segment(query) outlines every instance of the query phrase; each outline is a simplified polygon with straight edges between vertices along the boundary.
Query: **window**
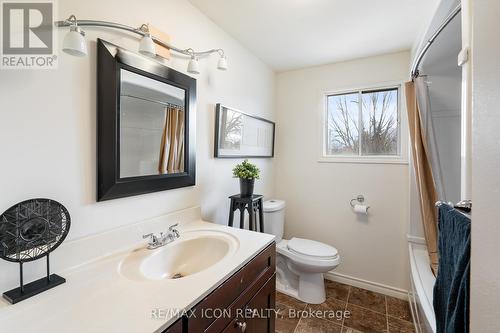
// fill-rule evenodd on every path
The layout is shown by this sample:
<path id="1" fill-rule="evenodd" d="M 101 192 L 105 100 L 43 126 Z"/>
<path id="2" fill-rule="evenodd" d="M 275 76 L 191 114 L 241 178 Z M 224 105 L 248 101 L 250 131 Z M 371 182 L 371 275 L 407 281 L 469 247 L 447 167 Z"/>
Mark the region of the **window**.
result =
<path id="1" fill-rule="evenodd" d="M 392 87 L 383 89 L 361 90 L 347 93 L 326 95 L 325 131 L 323 149 L 324 157 L 354 157 L 361 160 L 386 159 L 398 159 L 402 156 L 401 151 L 401 126 L 399 106 L 399 87 Z"/>

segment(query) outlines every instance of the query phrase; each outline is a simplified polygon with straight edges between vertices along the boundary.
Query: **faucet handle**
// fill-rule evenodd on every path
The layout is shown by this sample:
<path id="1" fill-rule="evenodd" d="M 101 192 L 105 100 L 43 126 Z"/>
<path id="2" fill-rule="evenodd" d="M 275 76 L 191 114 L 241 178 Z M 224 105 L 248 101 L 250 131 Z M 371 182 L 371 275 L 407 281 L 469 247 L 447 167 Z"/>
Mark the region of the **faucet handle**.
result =
<path id="1" fill-rule="evenodd" d="M 158 237 L 157 235 L 153 233 L 142 235 L 143 239 L 149 238 L 149 240 L 147 248 L 150 249 L 154 249 L 160 246 L 160 242 Z M 162 235 L 159 236 L 162 237 Z"/>
<path id="2" fill-rule="evenodd" d="M 177 223 L 175 224 L 170 226 L 168 230 L 170 235 L 171 233 L 175 238 L 179 238 L 180 236 L 179 230 L 175 229 L 179 224 Z"/>
<path id="3" fill-rule="evenodd" d="M 158 237 L 153 233 L 148 233 L 150 234 L 146 234 L 142 236 L 143 238 L 144 239 L 149 238 L 150 240 L 149 244 L 152 245 L 157 243 L 158 241 Z"/>

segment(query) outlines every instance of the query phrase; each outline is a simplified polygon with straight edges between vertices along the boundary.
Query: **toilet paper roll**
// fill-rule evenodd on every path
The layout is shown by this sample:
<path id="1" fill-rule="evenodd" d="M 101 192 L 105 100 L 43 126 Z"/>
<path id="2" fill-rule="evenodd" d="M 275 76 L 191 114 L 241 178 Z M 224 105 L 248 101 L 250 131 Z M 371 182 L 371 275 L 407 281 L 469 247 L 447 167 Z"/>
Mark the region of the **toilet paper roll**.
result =
<path id="1" fill-rule="evenodd" d="M 360 205 L 356 204 L 353 209 L 355 213 L 363 214 L 368 215 L 368 212 L 369 206 L 364 205 Z"/>

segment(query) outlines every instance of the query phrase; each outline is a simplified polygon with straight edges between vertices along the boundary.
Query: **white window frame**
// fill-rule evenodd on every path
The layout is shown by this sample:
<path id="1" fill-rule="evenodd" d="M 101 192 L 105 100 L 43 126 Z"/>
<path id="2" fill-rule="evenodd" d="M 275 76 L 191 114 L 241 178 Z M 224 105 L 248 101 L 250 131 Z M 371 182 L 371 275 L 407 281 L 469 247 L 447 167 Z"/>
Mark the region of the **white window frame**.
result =
<path id="1" fill-rule="evenodd" d="M 318 162 L 325 163 L 357 163 L 380 164 L 408 164 L 408 145 L 409 137 L 406 108 L 404 102 L 402 104 L 404 91 L 402 90 L 403 83 L 399 81 L 395 82 L 385 82 L 380 84 L 322 92 L 321 97 L 322 100 L 320 110 L 320 152 Z M 398 131 L 399 139 L 398 145 L 399 155 L 352 155 L 348 156 L 342 155 L 326 155 L 326 144 L 328 121 L 327 115 L 328 109 L 328 97 L 334 95 L 350 94 L 355 93 L 361 94 L 363 91 L 391 89 L 398 89 L 398 117 L 399 127 Z"/>

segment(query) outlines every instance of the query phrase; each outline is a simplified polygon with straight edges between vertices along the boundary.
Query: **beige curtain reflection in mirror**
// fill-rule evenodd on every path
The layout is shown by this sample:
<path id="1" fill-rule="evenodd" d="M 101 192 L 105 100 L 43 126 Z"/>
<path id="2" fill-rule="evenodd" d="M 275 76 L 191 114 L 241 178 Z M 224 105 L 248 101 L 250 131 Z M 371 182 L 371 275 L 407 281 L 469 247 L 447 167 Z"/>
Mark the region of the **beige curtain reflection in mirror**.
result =
<path id="1" fill-rule="evenodd" d="M 165 110 L 165 118 L 161 142 L 160 148 L 159 169 L 159 174 L 176 173 L 184 172 L 184 124 L 185 120 L 184 111 L 182 107 L 174 105 L 169 105 Z"/>

